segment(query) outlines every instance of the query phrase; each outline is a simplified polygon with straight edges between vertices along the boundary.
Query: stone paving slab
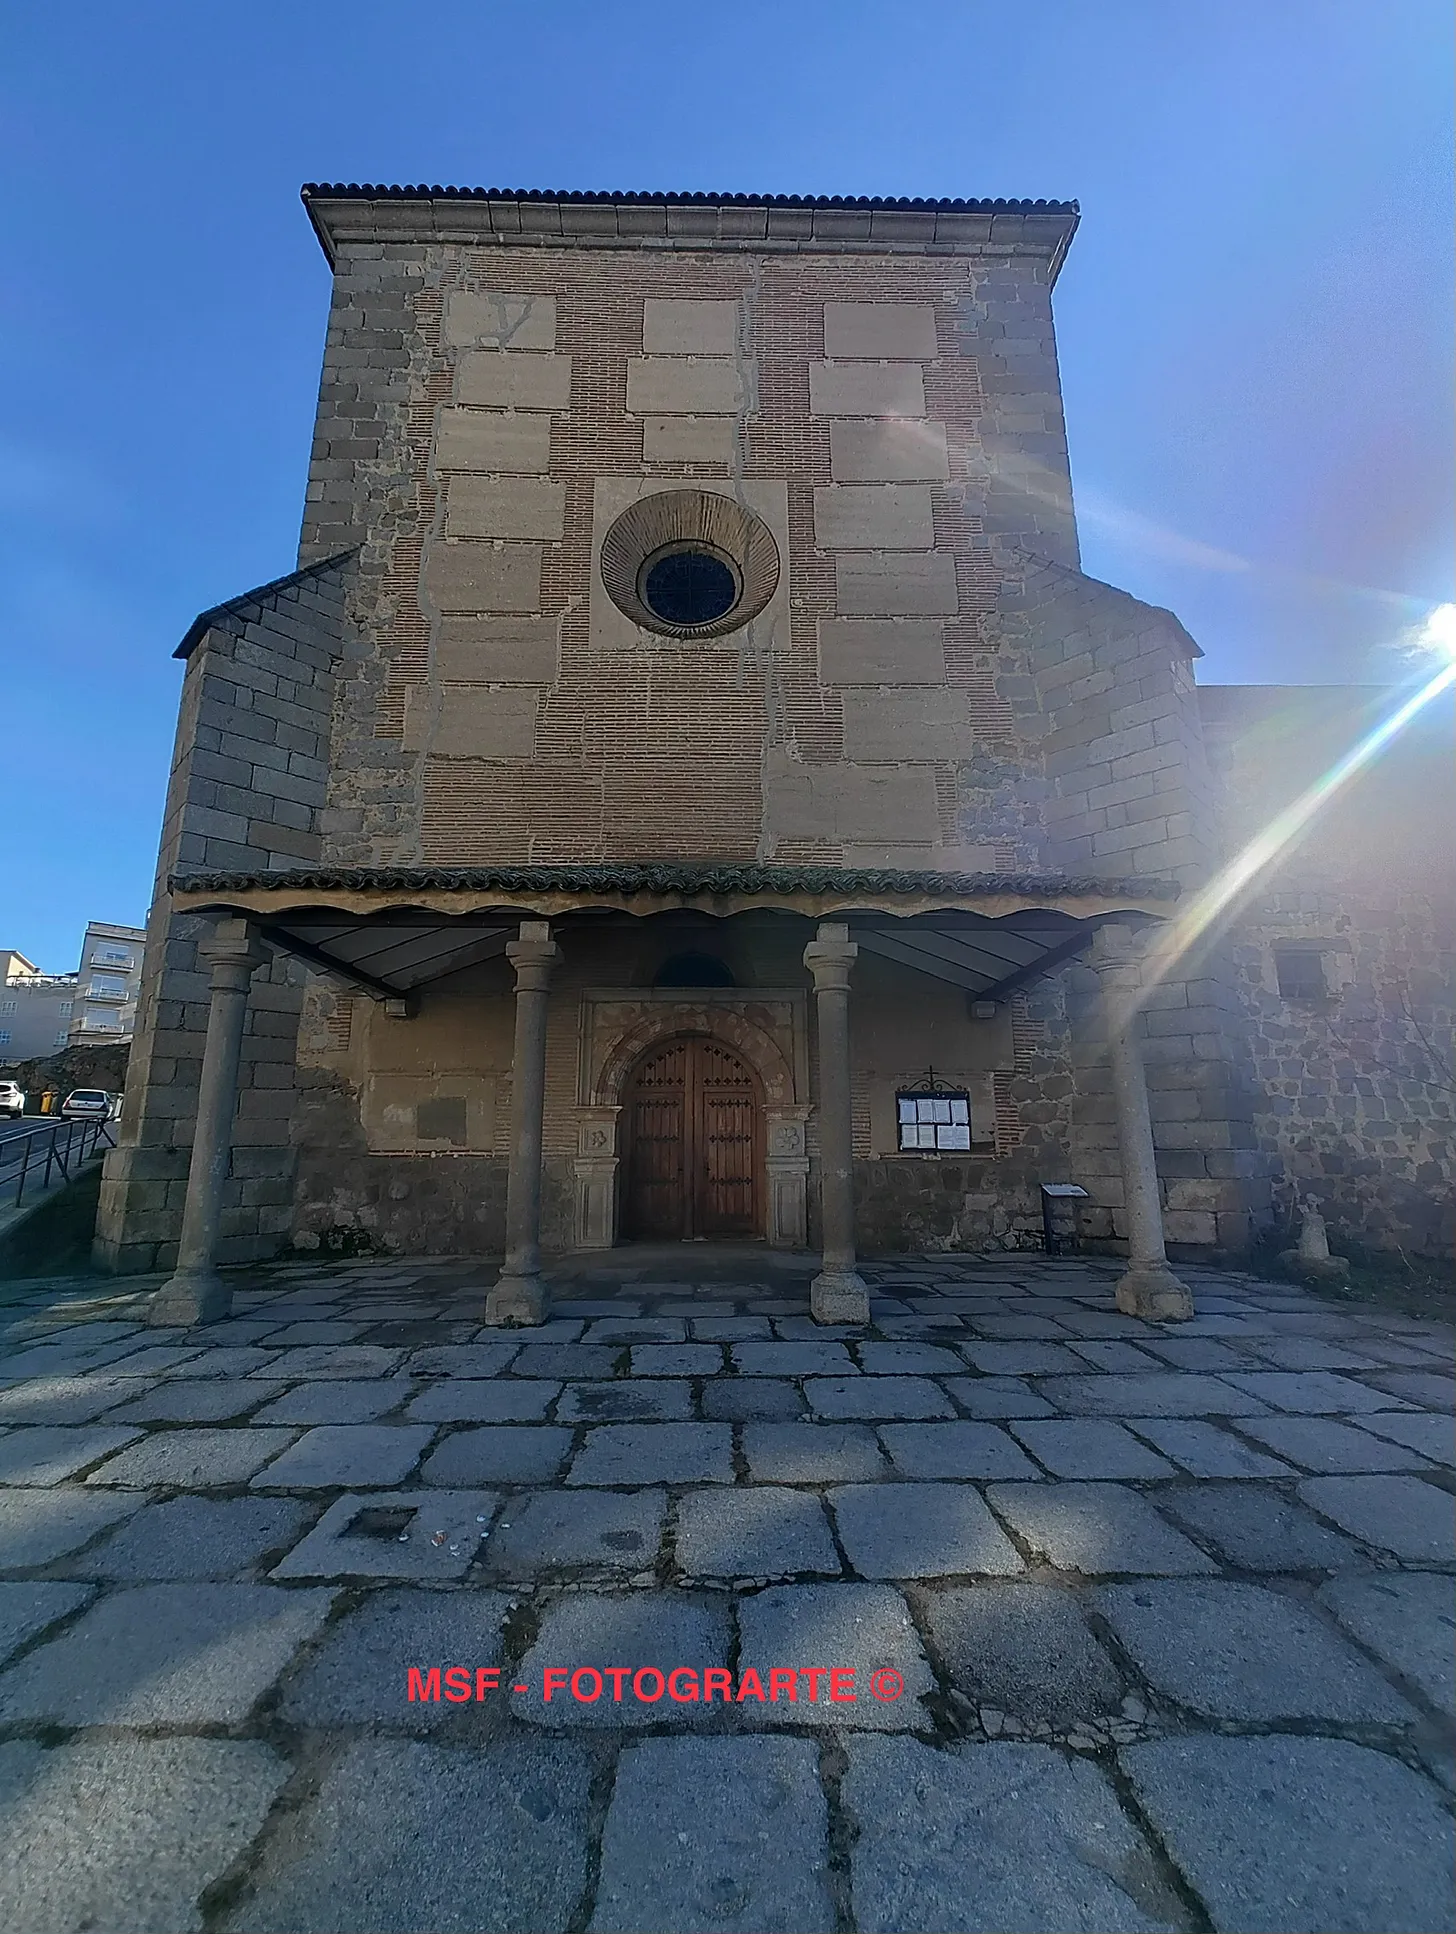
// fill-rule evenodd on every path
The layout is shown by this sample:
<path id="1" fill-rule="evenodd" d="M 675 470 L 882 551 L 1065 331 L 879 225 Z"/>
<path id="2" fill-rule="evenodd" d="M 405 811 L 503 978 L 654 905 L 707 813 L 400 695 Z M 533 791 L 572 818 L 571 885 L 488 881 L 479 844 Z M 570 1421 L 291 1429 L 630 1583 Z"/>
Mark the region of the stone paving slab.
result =
<path id="1" fill-rule="evenodd" d="M 0 1722 L 77 1726 L 239 1726 L 298 1649 L 322 1625 L 333 1596 L 328 1590 L 286 1592 L 270 1585 L 191 1583 L 146 1585 L 118 1590 L 99 1600 L 61 1634 L 0 1673 Z"/>
<path id="2" fill-rule="evenodd" d="M 489 1572 L 499 1577 L 530 1580 L 560 1572 L 612 1570 L 635 1573 L 656 1564 L 666 1509 L 666 1495 L 661 1489 L 643 1489 L 632 1492 L 579 1492 L 545 1491 L 514 1501 L 494 1529 L 484 1559 Z"/>
<path id="3" fill-rule="evenodd" d="M 1040 1392 L 1068 1414 L 1105 1415 L 1132 1417 L 1238 1416 L 1267 1414 L 1267 1406 L 1258 1398 L 1224 1378 L 1192 1372 L 1162 1374 L 1049 1377 L 1038 1385 Z"/>
<path id="4" fill-rule="evenodd" d="M 44 1565 L 79 1548 L 142 1506 L 148 1494 L 110 1494 L 59 1487 L 52 1489 L 0 1489 L 0 1573 Z"/>
<path id="5" fill-rule="evenodd" d="M 903 1595 L 889 1584 L 843 1583 L 777 1585 L 738 1600 L 739 1671 L 754 1670 L 767 1690 L 772 1668 L 791 1668 L 799 1673 L 795 1698 L 741 1703 L 734 1708 L 740 1726 L 790 1726 L 889 1731 L 916 1730 L 927 1723 L 922 1701 L 935 1683 Z M 827 1674 L 815 1684 L 804 1677 L 806 1668 L 837 1666 L 854 1671 L 854 1701 L 832 1702 Z M 898 1676 L 879 1698 L 872 1689 L 875 1674 L 888 1669 Z"/>
<path id="6" fill-rule="evenodd" d="M 230 1429 L 180 1429 L 154 1432 L 93 1470 L 85 1482 L 99 1486 L 203 1488 L 234 1486 L 246 1482 L 263 1465 L 290 1444 L 298 1432 L 288 1428 L 242 1427 Z"/>
<path id="7" fill-rule="evenodd" d="M 952 1682 L 980 1706 L 1014 1716 L 1023 1723 L 1065 1728 L 1087 1720 L 1118 1715 L 1127 1684 L 1092 1631 L 1074 1593 L 1060 1587 L 1010 1580 L 992 1584 L 926 1589 L 923 1595 L 925 1629 Z"/>
<path id="8" fill-rule="evenodd" d="M 43 1376 L 0 1389 L 0 1427 L 22 1426 L 83 1425 L 136 1394 L 135 1385 L 126 1380 L 105 1376 L 66 1377 Z"/>
<path id="9" fill-rule="evenodd" d="M 1418 1372 L 1369 1373 L 1362 1381 L 1400 1401 L 1424 1408 L 1449 1411 L 1456 1409 L 1456 1379 L 1452 1375 Z M 1384 1409 L 1392 1406 L 1382 1401 L 1377 1407 Z"/>
<path id="10" fill-rule="evenodd" d="M 679 1500 L 675 1544 L 679 1568 L 691 1577 L 781 1579 L 808 1573 L 840 1575 L 842 1567 L 822 1505 L 814 1494 L 763 1484 L 745 1488 L 724 1488 L 709 1492 L 690 1492 Z"/>
<path id="11" fill-rule="evenodd" d="M 1130 1418 L 1129 1427 L 1193 1477 L 1216 1479 L 1255 1479 L 1295 1475 L 1293 1468 L 1280 1460 L 1254 1449 L 1226 1428 L 1191 1419 L 1160 1419 Z"/>
<path id="12" fill-rule="evenodd" d="M 253 1489 L 304 1489 L 379 1486 L 401 1483 L 410 1475 L 435 1434 L 433 1427 L 420 1424 L 397 1425 L 355 1424 L 317 1426 L 307 1431 L 251 1479 Z"/>
<path id="13" fill-rule="evenodd" d="M 0 1922 L 22 1934 L 69 1934 L 82 1929 L 98 1934 L 180 1934 L 201 1926 L 198 1899 L 247 1850 L 288 1776 L 287 1764 L 261 1742 L 174 1738 L 155 1740 L 83 1740 L 48 1750 L 26 1741 L 0 1745 Z"/>
<path id="14" fill-rule="evenodd" d="M 1211 1560 L 1158 1513 L 1139 1493 L 1113 1483 L 1090 1482 L 1035 1485 L 998 1484 L 988 1487 L 986 1495 L 999 1516 L 1033 1550 L 1059 1568 L 1090 1576 L 1141 1573 L 1153 1576 L 1207 1573 L 1217 1569 Z"/>
<path id="15" fill-rule="evenodd" d="M 341 1425 L 369 1423 L 398 1409 L 421 1385 L 408 1377 L 359 1381 L 339 1380 L 297 1385 L 252 1414 L 254 1424 Z"/>
<path id="16" fill-rule="evenodd" d="M 1450 1928 L 1453 1885 L 1450 1820 L 1434 1787 L 1394 1758 L 1345 1740 L 1313 1738 L 1224 1738 L 1196 1736 L 1133 1746 L 1120 1756 L 1142 1807 L 1188 1882 L 1208 1905 L 1214 1927 L 1246 1934 L 1291 1934 L 1291 1930 L 1387 1931 L 1391 1934 L 1423 1934 Z"/>
<path id="17" fill-rule="evenodd" d="M 1449 1467 L 1456 1467 L 1456 1428 L 1449 1417 L 1418 1413 L 1379 1413 L 1362 1415 L 1356 1422 L 1360 1430 L 1374 1434 L 1389 1442 L 1409 1447 L 1434 1462 Z"/>
<path id="18" fill-rule="evenodd" d="M 317 1379 L 336 1378 L 354 1381 L 380 1379 L 388 1376 L 400 1366 L 404 1353 L 400 1350 L 368 1345 L 342 1345 L 338 1346 L 289 1349 L 268 1353 L 269 1361 L 262 1372 L 251 1372 L 283 1380 L 310 1381 Z"/>
<path id="19" fill-rule="evenodd" d="M 0 1433 L 0 1486 L 40 1487 L 54 1485 L 101 1462 L 105 1457 L 140 1438 L 141 1431 L 107 1425 L 84 1427 L 60 1426 L 19 1426 Z"/>
<path id="20" fill-rule="evenodd" d="M 569 1925 L 586 1889 L 590 1760 L 572 1742 L 537 1737 L 464 1750 L 411 1741 L 359 1741 L 326 1773 L 319 1791 L 269 1844 L 243 1898 L 220 1923 L 227 1934 L 280 1934 L 280 1930 L 311 1930 L 315 1934 L 472 1934 L 484 1928 L 557 1931 Z"/>
<path id="21" fill-rule="evenodd" d="M 1024 1570 L 1024 1563 L 975 1490 L 965 1485 L 908 1482 L 900 1485 L 859 1485 L 839 1487 L 828 1493 L 842 1545 L 856 1571 L 865 1578 L 886 1580 L 976 1574 L 1010 1575 Z"/>
<path id="22" fill-rule="evenodd" d="M 586 1444 L 572 1462 L 565 1481 L 570 1485 L 626 1486 L 656 1483 L 733 1482 L 731 1429 L 726 1424 L 668 1423 L 637 1425 L 604 1425 L 589 1433 Z"/>
<path id="23" fill-rule="evenodd" d="M 956 1421 L 881 1425 L 878 1433 L 897 1475 L 920 1480 L 1037 1479 L 1041 1474 L 1005 1430 L 986 1422 Z M 859 1479 L 860 1473 L 845 1469 L 842 1477 Z"/>
<path id="24" fill-rule="evenodd" d="M 460 1488 L 478 1484 L 544 1484 L 558 1476 L 570 1453 L 574 1436 L 570 1429 L 535 1425 L 501 1425 L 458 1430 L 446 1437 L 426 1459 L 420 1472 L 423 1482 Z"/>
<path id="25" fill-rule="evenodd" d="M 408 1403 L 404 1414 L 412 1422 L 530 1422 L 545 1419 L 562 1386 L 557 1382 L 509 1378 L 494 1383 L 479 1381 L 443 1382 L 427 1387 Z"/>
<path id="26" fill-rule="evenodd" d="M 783 1420 L 802 1417 L 805 1413 L 804 1401 L 794 1383 L 784 1380 L 738 1378 L 717 1379 L 705 1385 L 702 1395 L 703 1415 L 709 1419 L 733 1422 L 758 1419 Z"/>
<path id="27" fill-rule="evenodd" d="M 936 1750 L 915 1740 L 858 1738 L 847 1741 L 849 1764 L 842 1786 L 844 1804 L 859 1830 L 852 1851 L 854 1911 L 861 1928 L 884 1930 L 1108 1930 L 1108 1934 L 1135 1934 L 1185 1926 L 1179 1903 L 1161 1880 L 1150 1850 L 1122 1812 L 1106 1776 L 1086 1761 L 1068 1761 L 1045 1746 L 996 1744 Z"/>
<path id="28" fill-rule="evenodd" d="M 603 1834 L 600 1878 L 590 1927 L 594 1934 L 640 1934 L 647 1929 L 677 1930 L 681 1934 L 757 1934 L 759 1930 L 796 1930 L 796 1934 L 830 1934 L 836 1924 L 828 1882 L 828 1819 L 812 1740 L 762 1737 L 654 1739 L 626 1749 L 619 1763 Z"/>
<path id="29" fill-rule="evenodd" d="M 106 1421 L 110 1426 L 158 1423 L 205 1424 L 227 1421 L 247 1415 L 285 1386 L 278 1383 L 251 1382 L 220 1378 L 187 1380 L 165 1378 L 143 1394 L 107 1413 Z"/>
<path id="30" fill-rule="evenodd" d="M 741 1432 L 742 1451 L 752 1480 L 759 1483 L 812 1484 L 872 1480 L 890 1474 L 872 1429 L 862 1424 L 746 1423 Z"/>
<path id="31" fill-rule="evenodd" d="M 856 1374 L 859 1369 L 844 1344 L 830 1341 L 807 1342 L 735 1343 L 730 1351 L 736 1372 L 747 1377 L 788 1377 L 825 1376 L 840 1377 Z"/>
<path id="32" fill-rule="evenodd" d="M 1053 1405 L 1040 1395 L 1024 1379 L 998 1375 L 985 1377 L 945 1379 L 942 1386 L 971 1419 L 1001 1419 L 1015 1417 L 1052 1417 L 1060 1414 Z"/>
<path id="33" fill-rule="evenodd" d="M 925 1378 L 909 1376 L 863 1376 L 848 1378 L 809 1378 L 802 1387 L 811 1410 L 819 1417 L 831 1419 L 949 1419 L 955 1415 L 953 1404 L 937 1384 Z"/>
<path id="34" fill-rule="evenodd" d="M 1142 1480 L 1175 1476 L 1177 1467 L 1152 1451 L 1120 1423 L 1102 1418 L 1067 1418 L 1052 1420 L 1013 1420 L 1007 1428 L 1052 1475 L 1065 1478 Z"/>
<path id="35" fill-rule="evenodd" d="M 1308 1473 L 1374 1473 L 1398 1470 L 1430 1470 L 1430 1462 L 1412 1449 L 1326 1416 L 1292 1416 L 1242 1420 L 1245 1432 Z"/>
<path id="36" fill-rule="evenodd" d="M 1359 1548 L 1291 1499 L 1277 1492 L 1249 1489 L 1245 1483 L 1233 1482 L 1171 1487 L 1159 1497 L 1160 1507 L 1234 1566 L 1253 1571 L 1286 1572 L 1364 1568 L 1367 1563 Z"/>
<path id="37" fill-rule="evenodd" d="M 476 1558 L 498 1500 L 490 1491 L 394 1491 L 344 1495 L 332 1504 L 309 1533 L 270 1572 L 274 1579 L 391 1579 L 441 1582 L 461 1578 Z"/>
<path id="38" fill-rule="evenodd" d="M 616 1346 L 579 1344 L 528 1344 L 521 1349 L 512 1366 L 513 1374 L 528 1378 L 553 1379 L 611 1379 L 620 1353 Z"/>
<path id="39" fill-rule="evenodd" d="M 507 1343 L 446 1345 L 415 1349 L 405 1361 L 404 1370 L 409 1376 L 420 1376 L 480 1379 L 494 1377 L 506 1369 L 518 1355 L 518 1345 Z"/>
<path id="40" fill-rule="evenodd" d="M 477 1590 L 456 1592 L 404 1587 L 373 1591 L 353 1611 L 331 1627 L 315 1653 L 289 1675 L 279 1707 L 286 1722 L 309 1728 L 365 1726 L 420 1733 L 436 1732 L 458 1714 L 460 1708 L 443 1698 L 409 1698 L 408 1675 L 411 1666 L 426 1674 L 431 1668 L 497 1666 L 502 1656 L 502 1628 L 513 1601 L 501 1593 Z"/>
<path id="41" fill-rule="evenodd" d="M 635 1376 L 605 1382 L 567 1383 L 562 1392 L 555 1412 L 559 1421 L 567 1424 L 621 1422 L 686 1422 L 694 1417 L 692 1385 L 683 1378 L 668 1380 L 647 1380 Z"/>
<path id="42" fill-rule="evenodd" d="M 1369 1544 L 1411 1563 L 1450 1566 L 1456 1562 L 1456 1503 L 1450 1494 L 1412 1475 L 1311 1477 L 1298 1485 L 1299 1495 L 1322 1515 Z"/>
<path id="43" fill-rule="evenodd" d="M 530 1724 L 555 1730 L 638 1730 L 649 1727 L 714 1725 L 725 1711 L 721 1702 L 670 1696 L 667 1676 L 678 1667 L 700 1676 L 709 1667 L 726 1668 L 730 1652 L 731 1628 L 726 1598 L 680 1590 L 614 1594 L 580 1592 L 559 1600 L 547 1610 L 534 1644 L 516 1669 L 510 1698 L 512 1712 Z M 544 1674 L 549 1666 L 572 1672 L 589 1668 L 597 1682 L 582 1681 L 578 1697 L 564 1683 L 547 1698 Z M 607 1668 L 627 1668 L 619 1698 Z M 638 1681 L 636 1674 L 647 1667 L 655 1676 Z M 681 1694 L 689 1682 L 678 1680 Z"/>
<path id="44" fill-rule="evenodd" d="M 1291 1596 L 1234 1580 L 1150 1581 L 1101 1589 L 1096 1600 L 1123 1648 L 1157 1689 L 1205 1718 L 1251 1722 L 1304 1719 L 1340 1723 L 1408 1724 L 1414 1716 L 1408 1704 L 1354 1649 L 1337 1637 Z"/>
<path id="45" fill-rule="evenodd" d="M 1417 1686 L 1435 1707 L 1456 1718 L 1456 1593 L 1449 1578 L 1428 1574 L 1385 1574 L 1373 1577 L 1343 1578 L 1326 1583 L 1318 1595 L 1342 1626 L 1367 1649 Z"/>
<path id="46" fill-rule="evenodd" d="M 184 1495 L 145 1505 L 86 1554 L 64 1561 L 64 1569 L 76 1576 L 129 1582 L 156 1581 L 224 1580 L 250 1571 L 270 1553 L 280 1554 L 299 1539 L 307 1522 L 307 1508 L 296 1501 L 279 1498 L 213 1498 Z"/>
<path id="47" fill-rule="evenodd" d="M 1354 1379 L 1329 1372 L 1311 1371 L 1303 1372 L 1227 1373 L 1227 1381 L 1271 1408 L 1294 1413 L 1341 1415 L 1399 1407 L 1397 1400 Z"/>
<path id="48" fill-rule="evenodd" d="M 93 1594 L 88 1587 L 69 1583 L 16 1581 L 0 1583 L 0 1662 L 4 1661 L 33 1638 L 86 1603 Z"/>

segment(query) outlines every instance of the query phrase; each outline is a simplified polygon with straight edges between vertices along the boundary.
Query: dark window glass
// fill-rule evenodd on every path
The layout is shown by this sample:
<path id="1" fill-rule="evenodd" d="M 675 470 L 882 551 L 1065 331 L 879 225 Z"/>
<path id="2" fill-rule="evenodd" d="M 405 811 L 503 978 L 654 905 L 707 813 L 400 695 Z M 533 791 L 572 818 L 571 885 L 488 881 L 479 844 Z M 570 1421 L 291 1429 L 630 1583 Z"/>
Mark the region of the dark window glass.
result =
<path id="1" fill-rule="evenodd" d="M 1279 994 L 1284 1000 L 1295 1001 L 1324 1000 L 1328 995 L 1320 954 L 1315 951 L 1291 950 L 1275 950 L 1275 962 Z"/>
<path id="2" fill-rule="evenodd" d="M 656 976 L 655 985 L 662 987 L 734 987 L 736 983 L 732 973 L 723 961 L 702 953 L 690 952 L 673 956 L 663 963 Z"/>
<path id="3" fill-rule="evenodd" d="M 709 624 L 728 614 L 737 600 L 738 588 L 733 572 L 720 559 L 707 552 L 686 550 L 673 552 L 658 559 L 648 570 L 642 585 L 642 599 L 655 616 L 673 625 L 694 626 Z"/>

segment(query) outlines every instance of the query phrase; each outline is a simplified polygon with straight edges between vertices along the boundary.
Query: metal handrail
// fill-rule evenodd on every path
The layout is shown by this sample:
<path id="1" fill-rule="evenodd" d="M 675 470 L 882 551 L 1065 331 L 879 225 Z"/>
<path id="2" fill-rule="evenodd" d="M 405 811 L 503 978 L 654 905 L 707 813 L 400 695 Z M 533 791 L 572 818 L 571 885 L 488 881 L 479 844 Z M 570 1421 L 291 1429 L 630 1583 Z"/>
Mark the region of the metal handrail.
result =
<path id="1" fill-rule="evenodd" d="M 28 1183 L 43 1190 L 49 1187 L 56 1171 L 65 1182 L 103 1147 L 116 1147 L 110 1119 L 64 1119 L 48 1122 L 0 1141 L 0 1197 L 14 1185 L 14 1204 L 20 1204 Z"/>

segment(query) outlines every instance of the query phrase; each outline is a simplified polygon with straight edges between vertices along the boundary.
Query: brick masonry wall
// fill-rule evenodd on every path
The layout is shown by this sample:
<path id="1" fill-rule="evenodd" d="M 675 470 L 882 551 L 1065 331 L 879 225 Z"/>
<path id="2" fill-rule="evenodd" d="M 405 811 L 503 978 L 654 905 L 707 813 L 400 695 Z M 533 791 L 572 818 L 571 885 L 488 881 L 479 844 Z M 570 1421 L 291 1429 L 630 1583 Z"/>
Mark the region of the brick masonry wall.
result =
<path id="1" fill-rule="evenodd" d="M 1253 1128 L 1258 1147 L 1274 1171 L 1281 1228 L 1292 1233 L 1295 1198 L 1316 1197 L 1335 1240 L 1450 1259 L 1456 1242 L 1456 956 L 1456 787 L 1449 701 L 1394 742 L 1363 778 L 1321 810 L 1306 835 L 1264 876 L 1236 915 L 1224 943 L 1255 1074 Z M 1232 853 L 1334 764 L 1396 701 L 1390 692 L 1324 688 L 1229 687 L 1201 693 L 1221 795 L 1223 840 Z M 1287 998 L 1280 990 L 1277 955 L 1287 951 L 1318 962 L 1319 997 Z"/>
<path id="2" fill-rule="evenodd" d="M 318 816 L 325 796 L 334 669 L 340 650 L 345 567 L 333 565 L 284 583 L 254 600 L 220 613 L 187 660 L 145 954 L 143 982 L 119 1139 L 104 1168 L 95 1252 L 100 1265 L 120 1272 L 167 1268 L 175 1262 L 210 999 L 210 974 L 197 953 L 208 923 L 172 912 L 168 877 L 179 868 L 254 870 L 294 866 L 319 854 Z M 291 1135 L 297 1029 L 306 971 L 297 961 L 276 953 L 254 974 L 250 991 L 220 1259 L 241 1262 L 274 1253 L 291 1225 L 294 1162 Z"/>

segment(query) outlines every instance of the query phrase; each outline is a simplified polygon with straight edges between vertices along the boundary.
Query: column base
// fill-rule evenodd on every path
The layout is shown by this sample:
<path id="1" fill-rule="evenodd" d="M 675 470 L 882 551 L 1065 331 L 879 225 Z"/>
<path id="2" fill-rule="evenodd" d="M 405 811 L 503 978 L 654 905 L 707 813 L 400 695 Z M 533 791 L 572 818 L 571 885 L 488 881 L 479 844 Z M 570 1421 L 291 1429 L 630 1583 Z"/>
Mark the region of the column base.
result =
<path id="1" fill-rule="evenodd" d="M 532 1327 L 544 1323 L 549 1315 L 550 1299 L 547 1285 L 540 1275 L 503 1275 L 487 1295 L 484 1318 L 485 1324 L 506 1327 Z"/>
<path id="2" fill-rule="evenodd" d="M 202 1325 L 218 1321 L 231 1314 L 232 1289 L 210 1268 L 178 1271 L 154 1293 L 147 1310 L 146 1321 L 150 1327 L 170 1327 Z"/>
<path id="3" fill-rule="evenodd" d="M 1191 1292 L 1172 1272 L 1166 1263 L 1135 1264 L 1118 1280 L 1115 1291 L 1116 1307 L 1122 1313 L 1157 1322 L 1184 1321 L 1193 1318 L 1194 1308 Z"/>
<path id="4" fill-rule="evenodd" d="M 867 1325 L 870 1320 L 868 1287 L 855 1270 L 825 1269 L 812 1280 L 810 1287 L 811 1314 L 814 1320 L 822 1324 Z"/>

